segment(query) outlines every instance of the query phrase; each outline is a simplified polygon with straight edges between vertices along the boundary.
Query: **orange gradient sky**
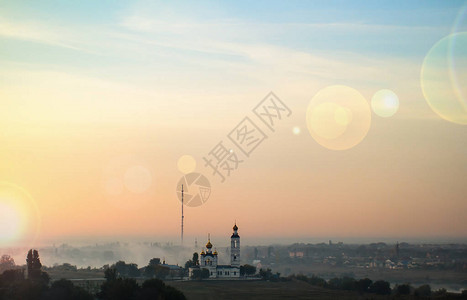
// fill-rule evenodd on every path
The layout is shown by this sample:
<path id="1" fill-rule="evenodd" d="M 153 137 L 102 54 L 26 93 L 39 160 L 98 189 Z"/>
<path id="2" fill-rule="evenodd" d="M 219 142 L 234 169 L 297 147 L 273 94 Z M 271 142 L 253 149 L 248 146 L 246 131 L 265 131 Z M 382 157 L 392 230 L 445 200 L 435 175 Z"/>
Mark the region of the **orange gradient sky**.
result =
<path id="1" fill-rule="evenodd" d="M 30 240 L 39 223 L 30 219 L 40 219 L 40 229 L 34 243 L 78 237 L 178 237 L 180 230 L 180 204 L 176 194 L 176 184 L 183 174 L 176 166 L 180 156 L 191 155 L 196 161 L 196 171 L 205 174 L 212 186 L 211 196 L 203 206 L 185 208 L 185 234 L 189 239 L 228 235 L 236 219 L 242 236 L 252 238 L 365 238 L 467 238 L 467 184 L 467 127 L 459 122 L 437 112 L 428 93 L 423 91 L 420 74 L 426 55 L 440 39 L 467 27 L 456 21 L 464 10 L 461 3 L 431 4 L 441 10 L 440 24 L 430 24 L 428 15 L 409 19 L 410 13 L 421 9 L 431 10 L 413 3 L 404 8 L 384 7 L 396 17 L 389 19 L 376 7 L 366 7 L 361 3 L 347 9 L 358 11 L 357 19 L 328 4 L 299 8 L 298 3 L 282 6 L 275 2 L 257 19 L 241 13 L 250 4 L 203 4 L 193 10 L 180 4 L 160 4 L 162 8 L 143 1 L 136 4 L 124 1 L 111 5 L 84 1 L 82 7 L 45 5 L 41 7 L 20 2 L 14 3 L 1 2 L 0 23 L 0 138 L 0 181 L 6 183 L 5 189 L 24 189 L 36 204 L 19 195 L 17 201 L 38 209 L 15 208 L 23 225 L 14 237 L 4 233 L 17 225 L 4 221 L 0 242 L 3 247 Z M 370 110 L 371 122 L 361 141 L 345 150 L 332 150 L 321 145 L 309 132 L 307 117 L 310 103 L 321 89 L 336 85 L 346 86 L 360 92 L 368 108 L 374 94 L 383 88 L 393 91 L 399 99 L 399 109 L 392 117 L 382 118 Z M 264 142 L 222 183 L 204 165 L 203 159 L 247 115 L 269 136 Z M 252 110 L 272 90 L 292 111 L 291 116 L 278 122 L 274 133 L 255 119 Z M 458 86 L 465 86 L 465 69 L 457 67 Z M 349 111 L 348 122 L 357 122 L 358 113 Z M 206 15 L 205 6 L 217 13 Z M 467 45 L 459 36 L 459 47 Z M 463 55 L 456 63 L 466 62 Z M 460 111 L 460 121 L 467 111 Z"/>

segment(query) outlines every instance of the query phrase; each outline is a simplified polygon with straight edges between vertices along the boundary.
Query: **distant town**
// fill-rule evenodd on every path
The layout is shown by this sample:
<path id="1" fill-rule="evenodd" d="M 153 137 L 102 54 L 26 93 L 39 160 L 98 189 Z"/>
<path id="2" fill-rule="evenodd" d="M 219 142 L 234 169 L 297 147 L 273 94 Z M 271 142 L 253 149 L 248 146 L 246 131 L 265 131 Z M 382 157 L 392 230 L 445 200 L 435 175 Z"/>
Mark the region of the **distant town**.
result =
<path id="1" fill-rule="evenodd" d="M 242 246 L 240 255 L 240 237 L 235 224 L 230 247 L 217 246 L 209 238 L 206 245 L 183 246 L 152 242 L 135 244 L 118 242 L 77 247 L 65 244 L 40 248 L 36 255 L 42 259 L 41 272 L 45 273 L 49 285 L 62 279 L 69 280 L 74 286 L 94 295 L 102 295 L 102 287 L 111 277 L 132 279 L 137 284 L 144 286 L 144 282 L 153 278 L 174 285 L 183 291 L 185 287 L 181 282 L 193 282 L 219 280 L 275 281 L 279 282 L 300 281 L 307 282 L 310 286 L 335 290 L 353 290 L 366 285 L 360 293 L 370 293 L 376 289 L 375 283 L 382 282 L 386 284 L 376 294 L 398 294 L 405 288 L 406 293 L 416 295 L 465 295 L 467 288 L 467 244 L 430 244 L 390 243 L 346 244 L 342 242 L 333 242 L 313 244 L 299 243 L 288 245 L 252 246 Z M 25 259 L 14 259 L 9 255 L 3 255 L 0 264 L 3 284 L 11 278 L 11 270 L 16 270 L 14 278 L 29 278 L 30 267 Z M 8 253 L 19 253 L 20 249 L 8 249 Z M 221 243 L 225 244 L 227 237 Z"/>

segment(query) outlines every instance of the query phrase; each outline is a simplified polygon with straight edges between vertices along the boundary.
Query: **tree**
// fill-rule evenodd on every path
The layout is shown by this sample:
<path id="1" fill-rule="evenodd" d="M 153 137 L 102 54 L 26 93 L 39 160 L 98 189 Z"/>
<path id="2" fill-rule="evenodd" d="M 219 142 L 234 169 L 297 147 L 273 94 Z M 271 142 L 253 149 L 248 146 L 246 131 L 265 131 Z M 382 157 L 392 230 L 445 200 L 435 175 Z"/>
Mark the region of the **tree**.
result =
<path id="1" fill-rule="evenodd" d="M 197 269 L 193 270 L 192 277 L 190 278 L 194 279 L 203 280 L 201 279 L 209 278 L 210 274 L 209 270 L 205 268 L 201 268 L 203 269 Z"/>
<path id="2" fill-rule="evenodd" d="M 429 285 L 422 285 L 417 288 L 416 288 L 414 293 L 416 297 L 417 296 L 426 297 L 430 297 L 431 295 L 431 286 Z"/>
<path id="3" fill-rule="evenodd" d="M 52 283 L 50 290 L 46 292 L 45 299 L 56 300 L 66 299 L 73 300 L 93 300 L 94 298 L 93 296 L 81 287 L 74 286 L 71 281 L 65 279 L 61 279 Z"/>
<path id="4" fill-rule="evenodd" d="M 389 282 L 381 280 L 377 280 L 379 281 L 375 281 L 370 287 L 370 292 L 375 293 L 381 295 L 389 295 L 391 292 L 391 290 Z"/>
<path id="5" fill-rule="evenodd" d="M 46 272 L 42 272 L 41 267 L 42 269 L 42 265 L 40 261 L 39 255 L 37 250 L 30 249 L 28 252 L 26 262 L 27 262 L 28 278 L 28 279 L 36 281 L 40 281 L 43 284 L 47 285 L 50 281 L 50 277 Z"/>
<path id="6" fill-rule="evenodd" d="M 350 277 L 343 277 L 341 283 L 341 289 L 344 290 L 355 290 L 356 286 L 355 287 L 356 280 Z"/>
<path id="7" fill-rule="evenodd" d="M 46 284 L 41 281 L 37 280 L 32 280 L 28 279 L 26 280 L 21 280 L 15 281 L 9 284 L 3 292 L 2 299 L 20 299 L 35 300 L 44 299 L 43 296 L 45 292 L 46 292 L 48 288 Z"/>
<path id="8" fill-rule="evenodd" d="M 155 266 L 160 264 L 160 258 L 154 258 L 150 259 L 148 266 Z"/>
<path id="9" fill-rule="evenodd" d="M 113 281 L 117 279 L 117 271 L 114 267 L 110 267 L 110 268 L 105 269 L 104 276 L 107 281 Z"/>
<path id="10" fill-rule="evenodd" d="M 140 287 L 134 279 L 130 278 L 117 278 L 116 280 L 104 282 L 101 286 L 101 290 L 98 294 L 98 299 L 121 300 L 134 299 L 139 292 L 140 291 Z"/>
<path id="11" fill-rule="evenodd" d="M 272 273 L 271 269 L 269 268 L 266 270 L 260 269 L 259 273 L 260 277 L 264 280 L 268 280 L 272 279 L 274 275 Z M 276 275 L 279 274 L 278 272 Z"/>
<path id="12" fill-rule="evenodd" d="M 306 281 L 308 282 L 312 285 L 324 287 L 327 287 L 327 283 L 325 279 L 319 277 L 314 275 L 313 275 Z"/>
<path id="13" fill-rule="evenodd" d="M 433 292 L 433 295 L 436 296 L 445 296 L 447 294 L 447 290 L 445 288 L 442 288 L 438 289 L 439 290 Z"/>
<path id="14" fill-rule="evenodd" d="M 185 269 L 187 269 L 193 266 L 199 265 L 198 259 L 199 259 L 198 253 L 196 252 L 194 252 L 191 260 L 186 261 L 185 265 Z"/>
<path id="15" fill-rule="evenodd" d="M 369 289 L 373 281 L 368 278 L 363 278 L 365 279 L 361 279 L 357 281 L 356 280 L 355 286 L 356 290 L 360 293 L 364 293 L 369 292 Z"/>
<path id="16" fill-rule="evenodd" d="M 24 270 L 22 269 L 11 269 L 3 272 L 3 273 L 1 276 L 2 281 L 5 282 L 11 282 L 24 280 Z"/>
<path id="17" fill-rule="evenodd" d="M 201 271 L 201 279 L 204 279 L 209 278 L 210 274 L 209 270 L 205 268 L 202 268 Z"/>
<path id="18" fill-rule="evenodd" d="M 160 279 L 164 279 L 170 274 L 170 270 L 169 268 L 162 265 L 158 265 L 154 267 L 154 273 L 156 278 Z"/>
<path id="19" fill-rule="evenodd" d="M 13 258 L 9 255 L 2 255 L 0 259 L 0 273 L 4 272 L 3 271 L 12 269 L 15 267 L 15 263 Z"/>
<path id="20" fill-rule="evenodd" d="M 185 267 L 184 265 L 185 269 L 188 269 L 193 266 L 193 262 L 190 260 L 189 260 L 185 262 Z"/>
<path id="21" fill-rule="evenodd" d="M 41 276 L 41 269 L 42 265 L 40 261 L 38 251 L 36 250 L 30 249 L 28 252 L 26 262 L 27 262 L 28 278 L 33 279 L 39 279 Z"/>
<path id="22" fill-rule="evenodd" d="M 143 282 L 142 289 L 140 295 L 138 299 L 146 300 L 157 299 L 185 300 L 186 299 L 182 292 L 170 286 L 165 285 L 164 282 L 158 279 L 150 279 Z"/>
<path id="23" fill-rule="evenodd" d="M 118 274 L 123 277 L 138 277 L 140 276 L 140 272 L 137 266 L 137 264 L 131 263 L 127 264 L 123 261 L 118 261 L 114 266 L 117 271 Z"/>
<path id="24" fill-rule="evenodd" d="M 199 256 L 197 252 L 194 252 L 193 254 L 192 261 L 194 265 L 198 265 Z"/>
<path id="25" fill-rule="evenodd" d="M 147 277 L 154 277 L 155 275 L 155 267 L 159 265 L 160 265 L 160 258 L 152 258 L 149 262 L 147 266 L 144 269 L 144 276 Z"/>
<path id="26" fill-rule="evenodd" d="M 244 264 L 246 265 L 240 266 L 240 274 L 241 276 L 248 275 L 254 275 L 256 272 L 256 267 L 253 266 L 248 264 Z"/>
<path id="27" fill-rule="evenodd" d="M 403 285 L 398 285 L 395 287 L 396 293 L 396 295 L 409 295 L 411 290 L 411 288 L 409 284 L 401 284 Z"/>

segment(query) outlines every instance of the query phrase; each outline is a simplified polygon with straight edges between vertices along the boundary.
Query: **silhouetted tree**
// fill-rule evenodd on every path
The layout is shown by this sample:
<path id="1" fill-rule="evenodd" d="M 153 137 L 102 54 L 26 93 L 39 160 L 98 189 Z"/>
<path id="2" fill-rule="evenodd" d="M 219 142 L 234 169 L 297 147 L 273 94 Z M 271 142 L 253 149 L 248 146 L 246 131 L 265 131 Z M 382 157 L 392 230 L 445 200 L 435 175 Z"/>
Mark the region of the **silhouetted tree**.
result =
<path id="1" fill-rule="evenodd" d="M 155 277 L 159 279 L 164 279 L 170 274 L 170 270 L 169 268 L 162 265 L 158 265 L 154 267 L 155 273 Z"/>
<path id="2" fill-rule="evenodd" d="M 155 266 L 160 264 L 160 258 L 154 258 L 150 259 L 148 266 Z"/>
<path id="3" fill-rule="evenodd" d="M 170 286 L 165 285 L 164 282 L 158 279 L 151 279 L 147 280 L 143 283 L 141 293 L 137 299 L 145 300 L 160 299 L 183 300 L 187 299 L 182 292 Z"/>
<path id="4" fill-rule="evenodd" d="M 114 267 L 110 267 L 110 268 L 105 269 L 104 276 L 107 281 L 113 281 L 117 279 L 117 271 Z"/>
<path id="5" fill-rule="evenodd" d="M 40 261 L 38 251 L 36 250 L 30 249 L 28 252 L 26 262 L 27 262 L 28 278 L 33 279 L 39 279 L 41 276 L 41 269 L 42 265 Z"/>
<path id="6" fill-rule="evenodd" d="M 247 264 L 240 266 L 240 274 L 241 276 L 248 275 L 252 275 L 256 273 L 256 267 L 253 266 L 248 264 Z"/>
<path id="7" fill-rule="evenodd" d="M 171 300 L 186 300 L 186 298 L 184 294 L 179 290 L 171 286 L 165 286 L 165 290 L 164 295 L 162 299 Z M 148 298 L 147 300 L 149 300 Z"/>
<path id="8" fill-rule="evenodd" d="M 162 297 L 163 292 L 165 288 L 165 284 L 162 280 L 158 279 L 149 279 L 144 282 L 142 286 L 141 297 L 141 299 L 158 299 Z"/>
<path id="9" fill-rule="evenodd" d="M 364 293 L 369 292 L 369 289 L 373 281 L 368 278 L 363 278 L 365 279 L 361 279 L 355 282 L 355 286 L 356 290 L 360 293 Z"/>
<path id="10" fill-rule="evenodd" d="M 337 289 L 335 290 L 341 289 L 342 283 L 342 279 L 340 278 L 334 277 L 336 278 L 329 279 L 328 283 L 328 287 L 332 289 Z"/>
<path id="11" fill-rule="evenodd" d="M 144 269 L 144 276 L 147 277 L 155 277 L 155 270 L 156 266 L 160 265 L 160 258 L 152 258 L 149 262 L 147 266 Z"/>
<path id="12" fill-rule="evenodd" d="M 194 265 L 198 265 L 199 256 L 197 252 L 194 252 L 192 257 L 192 261 Z"/>
<path id="13" fill-rule="evenodd" d="M 431 296 L 431 286 L 429 285 L 422 285 L 415 289 L 414 294 L 416 296 L 427 297 Z"/>
<path id="14" fill-rule="evenodd" d="M 139 286 L 135 280 L 130 278 L 117 278 L 113 280 L 108 280 L 101 285 L 101 289 L 97 296 L 100 299 L 125 300 L 129 299 L 134 300 L 150 300 L 154 299 L 163 300 L 186 300 L 186 299 L 182 292 L 172 287 L 166 285 L 162 280 L 156 279 L 150 279 L 143 282 L 142 286 Z"/>
<path id="15" fill-rule="evenodd" d="M 119 300 L 123 300 L 134 299 L 140 290 L 139 286 L 134 279 L 130 278 L 117 278 L 116 280 L 108 281 L 104 282 L 101 286 L 101 290 L 97 295 L 99 299 Z"/>
<path id="16" fill-rule="evenodd" d="M 409 284 L 404 284 L 400 285 L 397 285 L 395 288 L 396 295 L 409 295 L 411 290 L 411 288 Z"/>
<path id="17" fill-rule="evenodd" d="M 355 279 L 354 279 L 350 277 L 343 277 L 342 280 L 342 284 L 341 289 L 344 290 L 355 290 L 356 288 L 356 283 Z"/>
<path id="18" fill-rule="evenodd" d="M 3 272 L 2 276 L 1 274 L 1 279 L 3 282 L 10 283 L 16 281 L 20 281 L 25 279 L 24 274 L 24 270 L 22 269 L 11 269 Z"/>
<path id="19" fill-rule="evenodd" d="M 313 285 L 324 287 L 327 287 L 327 283 L 324 279 L 314 275 L 312 275 L 312 277 L 308 279 L 308 282 Z"/>
<path id="20" fill-rule="evenodd" d="M 45 294 L 44 299 L 51 300 L 60 300 L 64 299 L 71 300 L 92 300 L 95 298 L 88 292 L 80 287 L 74 286 L 71 281 L 65 279 L 61 279 L 52 283 L 51 287 Z"/>
<path id="21" fill-rule="evenodd" d="M 280 277 L 280 273 L 273 274 L 271 270 L 271 269 L 268 268 L 267 270 L 260 269 L 259 273 L 260 277 L 264 280 L 278 280 Z"/>
<path id="22" fill-rule="evenodd" d="M 3 271 L 12 269 L 15 267 L 15 263 L 13 258 L 9 255 L 2 255 L 0 259 L 0 273 L 4 272 Z"/>
<path id="23" fill-rule="evenodd" d="M 441 288 L 437 290 L 432 293 L 433 296 L 446 296 L 447 292 L 448 291 L 444 288 Z"/>
<path id="24" fill-rule="evenodd" d="M 199 257 L 197 252 L 194 252 L 193 255 L 192 259 L 187 261 L 186 261 L 185 265 L 185 269 L 187 269 L 193 266 L 199 265 L 198 259 Z"/>
<path id="25" fill-rule="evenodd" d="M 117 271 L 118 274 L 123 277 L 138 277 L 140 276 L 140 272 L 137 266 L 137 264 L 131 263 L 127 264 L 123 261 L 118 261 L 114 266 Z"/>
<path id="26" fill-rule="evenodd" d="M 209 278 L 210 274 L 209 270 L 205 268 L 201 268 L 203 269 L 197 269 L 193 270 L 193 272 L 191 278 L 194 279 L 203 280 L 201 279 Z"/>
<path id="27" fill-rule="evenodd" d="M 3 299 L 8 299 L 29 300 L 42 300 L 45 292 L 47 292 L 47 285 L 40 281 L 36 280 L 25 279 L 25 280 L 14 281 L 7 286 L 3 292 Z"/>
<path id="28" fill-rule="evenodd" d="M 381 280 L 377 280 L 379 281 L 375 281 L 370 287 L 370 292 L 375 293 L 381 295 L 387 295 L 391 293 L 391 290 L 389 282 Z"/>

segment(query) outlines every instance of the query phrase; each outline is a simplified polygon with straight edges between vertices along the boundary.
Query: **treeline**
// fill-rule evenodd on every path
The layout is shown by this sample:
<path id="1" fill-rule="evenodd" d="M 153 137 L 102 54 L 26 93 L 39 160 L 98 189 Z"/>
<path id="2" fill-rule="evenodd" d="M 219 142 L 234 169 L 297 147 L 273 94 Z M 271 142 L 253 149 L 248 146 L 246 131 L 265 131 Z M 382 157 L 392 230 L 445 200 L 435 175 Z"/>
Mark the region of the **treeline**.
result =
<path id="1" fill-rule="evenodd" d="M 27 257 L 27 278 L 26 278 L 24 269 L 18 269 L 5 270 L 0 276 L 0 300 L 61 300 L 65 299 L 70 300 L 91 300 L 95 299 L 106 300 L 124 300 L 128 299 L 137 300 L 147 300 L 151 299 L 170 300 L 185 300 L 186 298 L 182 292 L 170 286 L 165 285 L 163 281 L 157 278 L 148 279 L 139 285 L 134 278 L 125 278 L 125 276 L 132 276 L 137 274 L 136 269 L 140 275 L 140 270 L 133 264 L 127 264 L 123 262 L 118 262 L 105 270 L 105 282 L 100 286 L 100 290 L 95 295 L 78 286 L 75 286 L 72 281 L 63 279 L 54 282 L 50 285 L 50 278 L 46 272 L 42 271 L 42 265 L 40 261 L 38 252 L 35 250 L 30 250 Z M 155 277 L 160 266 L 160 260 L 154 259 L 144 268 L 144 272 Z"/>
<path id="2" fill-rule="evenodd" d="M 464 290 L 461 295 L 449 293 L 443 288 L 432 292 L 430 285 L 422 285 L 418 287 L 414 287 L 409 284 L 405 284 L 395 285 L 392 290 L 389 282 L 382 280 L 373 281 L 369 278 L 359 279 L 359 280 L 349 277 L 334 278 L 327 280 L 314 275 L 310 277 L 303 275 L 292 275 L 282 279 L 287 280 L 298 280 L 306 282 L 312 285 L 335 290 L 355 291 L 361 294 L 370 293 L 368 294 L 387 295 L 394 295 L 398 296 L 403 295 L 411 295 L 419 297 L 442 296 L 450 296 L 455 298 L 458 297 L 464 299 L 467 297 L 467 290 Z"/>
<path id="3" fill-rule="evenodd" d="M 70 300 L 91 300 L 95 299 L 108 300 L 125 300 L 129 299 L 138 300 L 161 299 L 162 300 L 185 300 L 186 298 L 182 292 L 170 286 L 165 285 L 163 281 L 155 278 L 146 280 L 140 286 L 135 279 L 118 277 L 115 268 L 109 268 L 106 272 L 106 281 L 102 284 L 99 292 L 95 295 L 78 286 L 75 286 L 71 280 L 62 279 L 54 282 L 49 286 L 48 280 L 41 279 L 25 278 L 23 270 L 6 270 L 0 277 L 0 300 L 61 300 L 65 299 Z"/>

